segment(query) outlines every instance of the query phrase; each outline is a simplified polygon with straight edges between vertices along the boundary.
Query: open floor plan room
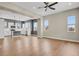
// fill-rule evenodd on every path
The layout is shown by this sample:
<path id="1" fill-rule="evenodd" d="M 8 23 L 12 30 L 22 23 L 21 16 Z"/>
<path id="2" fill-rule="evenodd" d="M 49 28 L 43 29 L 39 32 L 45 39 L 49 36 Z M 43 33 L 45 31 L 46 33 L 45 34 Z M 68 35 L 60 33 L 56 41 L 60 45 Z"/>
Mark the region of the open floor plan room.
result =
<path id="1" fill-rule="evenodd" d="M 79 56 L 79 2 L 0 2 L 0 56 Z"/>

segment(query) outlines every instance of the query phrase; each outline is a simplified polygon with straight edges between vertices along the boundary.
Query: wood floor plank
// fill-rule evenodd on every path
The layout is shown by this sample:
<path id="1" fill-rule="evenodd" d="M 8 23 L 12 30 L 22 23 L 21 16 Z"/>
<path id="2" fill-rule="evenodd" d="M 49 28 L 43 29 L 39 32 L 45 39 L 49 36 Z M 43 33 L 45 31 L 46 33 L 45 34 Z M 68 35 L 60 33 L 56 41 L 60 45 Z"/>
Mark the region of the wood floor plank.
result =
<path id="1" fill-rule="evenodd" d="M 32 36 L 19 36 L 15 37 L 12 37 L 14 38 L 8 37 L 3 38 L 5 39 L 0 40 L 0 56 L 79 56 L 79 43 L 76 43 L 64 41 L 50 39 L 42 38 L 42 39 Z"/>

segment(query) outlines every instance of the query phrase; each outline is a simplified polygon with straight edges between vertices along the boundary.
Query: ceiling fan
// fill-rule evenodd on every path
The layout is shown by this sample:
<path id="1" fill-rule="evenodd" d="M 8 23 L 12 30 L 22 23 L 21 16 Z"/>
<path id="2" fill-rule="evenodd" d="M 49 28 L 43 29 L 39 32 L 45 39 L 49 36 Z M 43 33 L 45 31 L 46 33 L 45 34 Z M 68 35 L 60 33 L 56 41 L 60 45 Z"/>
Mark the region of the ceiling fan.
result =
<path id="1" fill-rule="evenodd" d="M 54 10 L 56 9 L 51 6 L 53 6 L 59 3 L 57 2 L 55 2 L 51 4 L 48 3 L 50 2 L 45 2 L 43 3 L 47 6 L 39 7 L 38 8 L 38 9 L 45 8 L 45 10 L 46 12 L 48 8 Z"/>

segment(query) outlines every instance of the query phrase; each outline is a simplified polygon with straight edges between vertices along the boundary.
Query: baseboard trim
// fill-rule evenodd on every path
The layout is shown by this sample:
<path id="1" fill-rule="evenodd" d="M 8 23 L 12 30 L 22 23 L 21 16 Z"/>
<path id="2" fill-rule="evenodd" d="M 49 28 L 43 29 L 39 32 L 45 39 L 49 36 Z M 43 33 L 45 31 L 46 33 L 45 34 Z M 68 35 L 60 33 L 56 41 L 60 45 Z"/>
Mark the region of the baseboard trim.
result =
<path id="1" fill-rule="evenodd" d="M 59 38 L 53 37 L 42 36 L 42 38 L 52 39 L 57 40 L 65 41 L 72 42 L 79 43 L 79 41 L 78 40 L 66 39 Z"/>

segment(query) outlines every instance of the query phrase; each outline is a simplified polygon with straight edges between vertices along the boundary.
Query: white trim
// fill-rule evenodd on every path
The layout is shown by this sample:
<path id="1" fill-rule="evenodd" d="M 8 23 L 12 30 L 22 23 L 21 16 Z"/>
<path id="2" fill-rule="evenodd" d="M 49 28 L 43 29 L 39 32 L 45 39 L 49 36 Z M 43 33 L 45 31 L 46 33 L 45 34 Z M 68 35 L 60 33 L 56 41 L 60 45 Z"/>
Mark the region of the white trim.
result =
<path id="1" fill-rule="evenodd" d="M 77 40 L 68 39 L 58 38 L 55 37 L 43 36 L 44 37 L 52 39 L 54 39 L 66 41 L 75 42 L 79 43 L 79 41 Z"/>

